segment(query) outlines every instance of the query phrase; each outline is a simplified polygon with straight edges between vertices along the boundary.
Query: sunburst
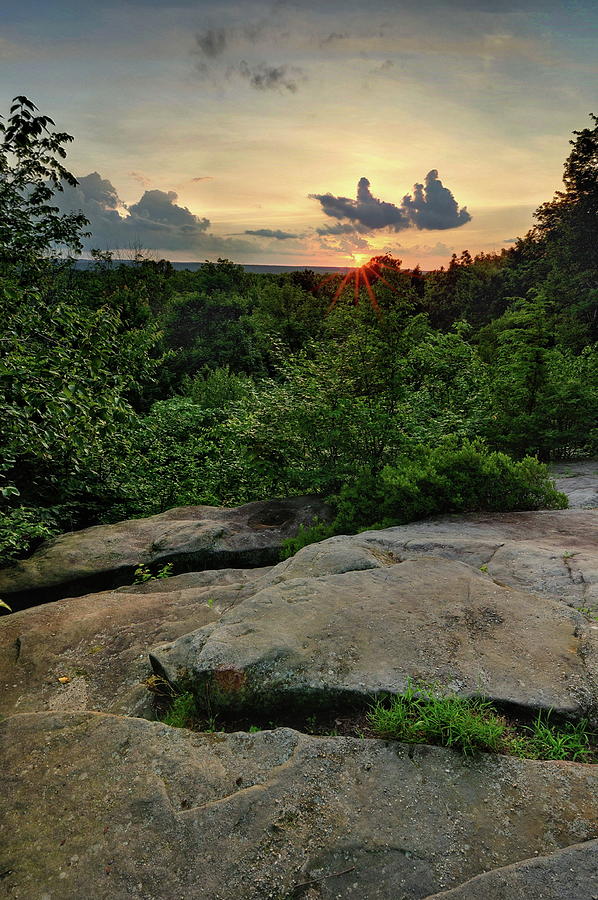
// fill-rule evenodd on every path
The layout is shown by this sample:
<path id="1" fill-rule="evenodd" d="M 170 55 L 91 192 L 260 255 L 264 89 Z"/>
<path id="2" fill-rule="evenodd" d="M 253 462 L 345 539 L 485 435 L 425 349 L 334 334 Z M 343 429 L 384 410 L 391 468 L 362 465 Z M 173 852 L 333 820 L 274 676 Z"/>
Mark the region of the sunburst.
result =
<path id="1" fill-rule="evenodd" d="M 352 268 L 342 277 L 341 281 L 332 298 L 329 309 L 334 308 L 345 289 L 353 282 L 353 305 L 358 305 L 360 297 L 360 292 L 362 285 L 366 289 L 370 302 L 374 310 L 380 315 L 381 311 L 373 287 L 376 283 L 381 282 L 395 292 L 396 288 L 382 274 L 382 269 L 397 272 L 400 266 L 400 260 L 395 260 L 387 256 L 377 256 L 360 266 Z M 338 274 L 334 273 L 323 279 L 320 283 L 320 287 L 338 278 Z"/>

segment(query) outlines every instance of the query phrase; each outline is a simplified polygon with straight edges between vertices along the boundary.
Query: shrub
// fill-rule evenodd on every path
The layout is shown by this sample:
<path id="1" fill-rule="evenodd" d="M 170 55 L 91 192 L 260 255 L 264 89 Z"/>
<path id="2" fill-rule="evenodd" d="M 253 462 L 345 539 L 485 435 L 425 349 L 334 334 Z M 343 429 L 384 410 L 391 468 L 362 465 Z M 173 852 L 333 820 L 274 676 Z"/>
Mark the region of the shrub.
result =
<path id="1" fill-rule="evenodd" d="M 0 512 L 0 566 L 7 566 L 32 552 L 45 540 L 53 536 L 60 530 L 51 511 L 46 509 L 20 506 Z"/>
<path id="2" fill-rule="evenodd" d="M 433 449 L 421 447 L 411 456 L 383 468 L 380 474 L 365 470 L 355 480 L 344 485 L 337 499 L 337 516 L 334 522 L 336 533 L 345 530 L 355 530 L 374 523 L 381 525 L 401 524 L 430 515 L 450 512 L 503 511 L 548 508 L 566 508 L 566 496 L 556 490 L 545 465 L 530 457 L 517 462 L 501 452 L 489 452 L 481 443 L 465 441 L 460 447 L 448 442 Z"/>
<path id="3" fill-rule="evenodd" d="M 193 695 L 189 692 L 184 692 L 175 697 L 169 710 L 162 720 L 167 725 L 178 728 L 189 727 L 193 725 L 196 714 L 196 707 Z"/>

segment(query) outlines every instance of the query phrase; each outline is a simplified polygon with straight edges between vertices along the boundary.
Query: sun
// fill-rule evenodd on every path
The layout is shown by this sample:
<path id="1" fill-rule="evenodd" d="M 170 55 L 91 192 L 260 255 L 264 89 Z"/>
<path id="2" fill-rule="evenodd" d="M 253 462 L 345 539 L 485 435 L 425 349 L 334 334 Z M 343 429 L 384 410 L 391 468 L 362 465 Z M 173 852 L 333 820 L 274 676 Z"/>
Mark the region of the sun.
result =
<path id="1" fill-rule="evenodd" d="M 394 271 L 400 270 L 401 260 L 395 260 L 386 255 L 369 258 L 363 254 L 353 254 L 354 260 L 363 259 L 368 261 L 350 269 L 340 282 L 329 307 L 332 309 L 349 283 L 353 281 L 354 305 L 358 305 L 361 287 L 365 287 L 371 304 L 377 313 L 381 312 L 372 286 L 380 281 L 392 290 L 397 290 L 382 274 L 383 269 Z M 321 283 L 321 287 L 330 281 L 337 280 L 340 276 L 335 273 L 324 278 Z"/>
<path id="2" fill-rule="evenodd" d="M 361 267 L 368 262 L 370 258 L 369 254 L 359 253 L 352 253 L 352 257 L 357 267 Z"/>

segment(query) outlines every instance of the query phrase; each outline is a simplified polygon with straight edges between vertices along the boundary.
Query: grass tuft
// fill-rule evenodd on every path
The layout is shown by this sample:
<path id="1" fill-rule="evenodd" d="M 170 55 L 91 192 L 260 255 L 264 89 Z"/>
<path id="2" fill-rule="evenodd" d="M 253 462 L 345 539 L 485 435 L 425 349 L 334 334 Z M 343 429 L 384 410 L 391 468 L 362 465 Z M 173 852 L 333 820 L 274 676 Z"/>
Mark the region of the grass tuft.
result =
<path id="1" fill-rule="evenodd" d="M 508 724 L 487 698 L 463 698 L 436 685 L 409 683 L 402 694 L 377 701 L 369 710 L 368 721 L 372 731 L 380 737 L 396 739 L 408 743 L 430 743 L 454 748 L 467 756 L 479 751 L 496 752 L 526 758 L 548 760 L 566 760 L 589 763 L 597 761 L 596 733 L 592 731 L 588 719 L 583 719 L 576 723 L 553 721 L 551 712 L 538 714 L 532 724 L 518 728 L 513 724 Z"/>
<path id="2" fill-rule="evenodd" d="M 497 714 L 489 700 L 463 698 L 432 685 L 417 685 L 410 682 L 403 694 L 375 703 L 368 713 L 369 724 L 376 734 L 410 743 L 432 743 L 457 749 L 465 755 L 471 755 L 477 751 L 499 751 L 506 729 L 506 722 Z"/>
<path id="3" fill-rule="evenodd" d="M 193 696 L 190 692 L 184 692 L 175 697 L 168 711 L 162 720 L 166 724 L 173 727 L 181 728 L 192 727 L 195 721 L 197 714 L 195 700 Z"/>

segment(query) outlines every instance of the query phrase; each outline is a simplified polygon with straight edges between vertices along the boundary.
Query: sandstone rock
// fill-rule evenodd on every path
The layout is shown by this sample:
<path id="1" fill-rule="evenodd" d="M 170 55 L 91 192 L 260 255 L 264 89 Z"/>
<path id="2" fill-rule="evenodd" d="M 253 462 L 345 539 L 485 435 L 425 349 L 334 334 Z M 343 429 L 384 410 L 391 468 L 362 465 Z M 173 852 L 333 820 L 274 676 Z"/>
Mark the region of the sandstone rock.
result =
<path id="1" fill-rule="evenodd" d="M 151 673 L 147 651 L 159 640 L 170 640 L 215 620 L 250 593 L 252 583 L 267 570 L 261 569 L 232 570 L 228 569 L 183 575 L 127 588 L 38 606 L 0 619 L 0 713 L 82 709 L 101 710 L 130 715 L 152 716 L 151 696 L 143 682 Z"/>
<path id="2" fill-rule="evenodd" d="M 296 534 L 301 524 L 310 524 L 314 518 L 327 519 L 330 513 L 327 506 L 316 497 L 296 497 L 285 500 L 262 501 L 231 509 L 201 506 L 177 508 L 152 517 L 90 528 L 65 534 L 45 543 L 32 557 L 0 572 L 0 595 L 15 609 L 68 596 L 78 596 L 93 591 L 108 589 L 132 582 L 135 568 L 141 565 L 158 567 L 171 562 L 180 570 L 232 567 L 257 567 L 277 562 L 283 541 Z"/>
<path id="3" fill-rule="evenodd" d="M 477 876 L 457 888 L 426 898 L 426 900 L 595 900 L 598 895 L 598 841 L 592 841 L 564 849 L 549 855 L 527 860 Z"/>
<path id="4" fill-rule="evenodd" d="M 200 735 L 150 722 L 95 713 L 15 715 L 1 723 L 2 844 L 0 848 L 3 891 L 16 900 L 140 897 L 144 900 L 247 900 L 306 897 L 398 900 L 417 900 L 463 884 L 481 873 L 598 838 L 596 773 L 593 767 L 562 763 L 540 763 L 487 755 L 468 761 L 445 749 L 345 738 L 312 738 L 287 729 L 252 734 Z"/>
<path id="5" fill-rule="evenodd" d="M 444 517 L 351 536 L 340 536 L 307 547 L 271 571 L 270 581 L 368 568 L 378 565 L 378 561 L 398 561 L 418 555 L 455 559 L 484 570 L 497 582 L 521 590 L 548 595 L 571 605 L 598 611 L 598 511 L 583 510 L 562 510 Z"/>
<path id="6" fill-rule="evenodd" d="M 362 559 L 361 571 L 351 571 L 356 561 L 346 554 L 348 542 L 331 543 L 332 558 L 324 553 L 321 567 L 312 556 L 313 577 L 293 577 L 301 554 L 256 581 L 256 593 L 216 622 L 153 650 L 151 657 L 155 670 L 174 682 L 189 680 L 199 694 L 207 690 L 215 701 L 229 707 L 263 709 L 353 703 L 364 705 L 374 693 L 403 691 L 409 679 L 439 682 L 466 696 L 484 694 L 499 703 L 529 710 L 550 709 L 572 716 L 598 712 L 598 629 L 578 612 L 549 597 L 541 598 L 504 587 L 470 566 L 449 559 L 419 558 L 398 563 L 375 549 L 367 559 L 367 547 L 356 541 L 356 556 Z M 339 574 L 314 574 L 334 571 L 333 560 L 350 569 Z"/>
<path id="7" fill-rule="evenodd" d="M 551 473 L 556 482 L 557 489 L 567 495 L 570 508 L 598 508 L 598 460 L 587 460 L 567 463 L 559 463 L 551 466 Z"/>

